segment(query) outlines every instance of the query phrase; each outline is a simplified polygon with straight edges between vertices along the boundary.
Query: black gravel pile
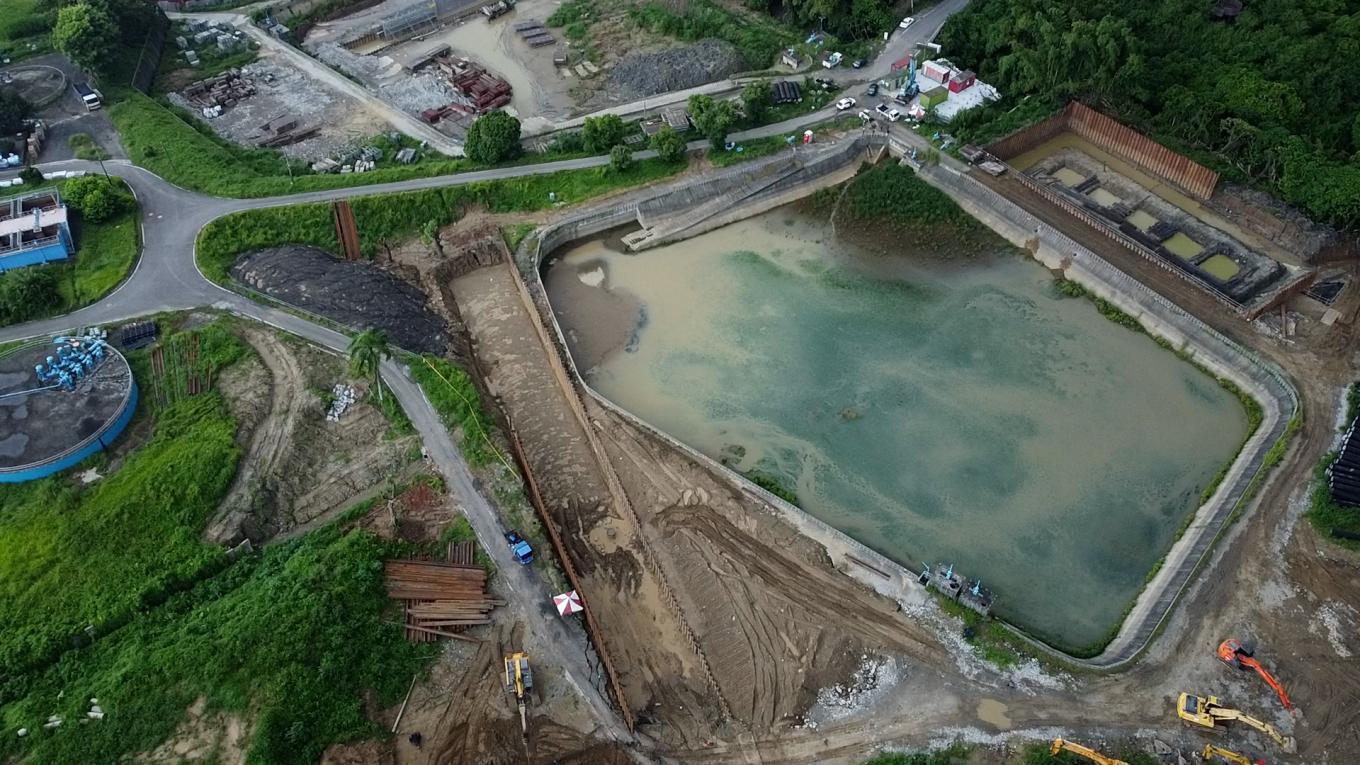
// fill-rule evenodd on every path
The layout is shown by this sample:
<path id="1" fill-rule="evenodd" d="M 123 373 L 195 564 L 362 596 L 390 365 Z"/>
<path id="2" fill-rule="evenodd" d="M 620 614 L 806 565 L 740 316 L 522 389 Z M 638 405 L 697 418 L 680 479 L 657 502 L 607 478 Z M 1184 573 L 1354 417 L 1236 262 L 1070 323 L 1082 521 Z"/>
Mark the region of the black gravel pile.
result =
<path id="1" fill-rule="evenodd" d="M 615 65 L 610 74 L 610 85 L 614 95 L 622 100 L 638 99 L 661 93 L 691 88 L 724 78 L 743 70 L 743 60 L 734 46 L 720 40 L 708 39 L 687 46 L 651 53 L 635 53 L 624 58 Z"/>
<path id="2" fill-rule="evenodd" d="M 385 330 L 392 344 L 411 351 L 442 354 L 447 350 L 448 338 L 444 322 L 426 307 L 425 295 L 418 289 L 367 262 L 340 260 L 320 249 L 295 244 L 247 252 L 238 257 L 230 272 L 234 279 L 273 298 L 355 328 L 374 327 Z"/>

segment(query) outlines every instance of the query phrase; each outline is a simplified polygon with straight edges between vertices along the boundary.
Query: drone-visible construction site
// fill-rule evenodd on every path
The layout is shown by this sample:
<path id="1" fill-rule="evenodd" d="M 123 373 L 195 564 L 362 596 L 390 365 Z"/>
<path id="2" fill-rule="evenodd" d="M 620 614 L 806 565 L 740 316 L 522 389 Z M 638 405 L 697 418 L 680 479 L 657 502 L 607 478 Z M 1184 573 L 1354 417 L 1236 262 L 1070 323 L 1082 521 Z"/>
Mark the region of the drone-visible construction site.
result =
<path id="1" fill-rule="evenodd" d="M 44 183 L 0 202 L 0 765 L 64 762 L 106 746 L 120 763 L 319 761 L 327 765 L 1345 765 L 1360 762 L 1360 240 L 1247 184 L 1256 168 L 1226 168 L 1214 152 L 1165 137 L 1074 84 L 1040 113 L 967 70 L 935 41 L 965 0 L 872 5 L 871 34 L 836 39 L 807 5 L 723 0 L 161 2 L 133 101 L 110 101 L 113 116 L 151 114 L 122 151 L 96 90 L 63 54 L 1 73 L 17 92 L 61 91 L 36 109 L 1 167 L 4 186 Z M 138 253 L 98 296 L 82 295 L 80 239 L 99 241 L 96 183 L 127 185 L 121 232 Z M 77 120 L 115 150 L 41 156 Z M 1014 61 L 970 63 L 1000 81 Z"/>

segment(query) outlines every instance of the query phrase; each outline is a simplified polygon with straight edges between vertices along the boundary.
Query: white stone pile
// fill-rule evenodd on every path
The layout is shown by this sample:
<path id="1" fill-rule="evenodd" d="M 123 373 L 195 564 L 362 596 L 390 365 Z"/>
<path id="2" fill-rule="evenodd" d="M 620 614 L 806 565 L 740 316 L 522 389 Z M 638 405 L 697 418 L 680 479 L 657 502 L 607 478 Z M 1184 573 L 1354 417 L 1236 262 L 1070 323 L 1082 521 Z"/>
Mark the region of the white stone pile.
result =
<path id="1" fill-rule="evenodd" d="M 337 422 L 347 409 L 357 401 L 357 395 L 353 387 L 338 382 L 332 389 L 333 400 L 326 416 L 327 422 Z"/>

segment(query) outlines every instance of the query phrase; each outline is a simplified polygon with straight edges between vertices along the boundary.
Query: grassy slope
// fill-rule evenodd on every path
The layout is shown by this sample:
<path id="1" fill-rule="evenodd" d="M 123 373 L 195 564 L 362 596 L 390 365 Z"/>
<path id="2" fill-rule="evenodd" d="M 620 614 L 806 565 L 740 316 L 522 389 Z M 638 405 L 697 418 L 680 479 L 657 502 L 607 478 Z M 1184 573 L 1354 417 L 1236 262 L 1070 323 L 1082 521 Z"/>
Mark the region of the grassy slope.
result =
<path id="1" fill-rule="evenodd" d="M 216 394 L 183 401 L 160 412 L 152 441 L 132 455 L 117 473 L 85 489 L 71 485 L 60 476 L 11 487 L 0 493 L 0 597 L 7 606 L 0 610 L 0 676 L 66 649 L 66 640 L 88 625 L 118 624 L 132 611 L 222 558 L 220 549 L 203 546 L 197 539 L 197 529 L 232 480 L 238 452 L 234 440 L 234 423 Z M 241 354 L 241 346 L 222 329 L 202 331 L 204 355 L 229 363 Z"/>
<path id="2" fill-rule="evenodd" d="M 23 756 L 26 763 L 110 762 L 157 745 L 173 732 L 191 701 L 205 695 L 213 707 L 249 714 L 256 723 L 251 759 L 257 762 L 314 762 L 328 743 L 378 733 L 363 715 L 361 692 L 372 687 L 384 702 L 396 698 L 430 651 L 406 645 L 396 627 L 383 624 L 384 594 L 379 561 L 399 551 L 369 535 L 332 526 L 231 565 L 220 548 L 199 541 L 200 527 L 229 487 L 236 465 L 235 423 L 218 394 L 212 393 L 174 403 L 159 412 L 152 441 L 131 454 L 119 470 L 87 488 L 58 477 L 0 491 L 0 730 L 31 729 L 30 737 L 0 736 L 0 762 Z M 200 329 L 202 357 L 224 365 L 239 357 L 244 348 L 219 324 Z M 76 726 L 93 696 L 110 715 L 107 722 Z M 69 724 L 49 733 L 40 726 L 50 713 L 64 715 Z M 84 626 L 99 626 L 95 643 L 80 649 Z M 134 356 L 134 368 L 144 369 L 145 359 Z"/>
<path id="3" fill-rule="evenodd" d="M 397 194 L 362 197 L 352 201 L 364 252 L 370 254 L 384 243 L 411 236 L 431 220 L 442 226 L 458 219 L 465 205 L 478 204 L 493 212 L 530 211 L 550 208 L 549 193 L 555 193 L 559 204 L 572 204 L 615 190 L 663 178 L 683 170 L 685 164 L 668 164 L 655 159 L 636 162 L 631 169 L 621 174 L 595 168 Z M 222 284 L 228 280 L 227 270 L 238 254 L 246 250 L 283 243 L 311 244 L 335 252 L 338 246 L 328 204 L 305 204 L 235 213 L 210 223 L 199 236 L 197 252 L 200 267 L 208 277 Z"/>
<path id="4" fill-rule="evenodd" d="M 384 183 L 470 171 L 488 167 L 465 159 L 451 159 L 430 151 L 423 151 L 415 164 L 400 166 L 382 162 L 378 170 L 356 174 L 313 174 L 295 162 L 291 178 L 283 155 L 274 150 L 242 148 L 221 139 L 187 113 L 180 113 L 138 92 L 120 92 L 109 113 L 133 162 L 180 186 L 209 194 L 237 198 L 253 198 Z M 580 157 L 582 153 L 528 154 L 509 164 L 522 164 Z M 366 142 L 387 149 L 385 156 L 390 157 L 396 152 L 382 136 Z M 416 146 L 414 141 L 404 138 L 401 146 Z"/>
<path id="5" fill-rule="evenodd" d="M 139 210 L 134 209 L 102 224 L 79 223 L 73 232 L 78 245 L 75 263 L 56 266 L 64 271 L 58 282 L 64 304 L 61 314 L 99 300 L 124 280 L 135 263 L 140 249 Z M 69 270 L 74 269 L 74 286 Z"/>
<path id="6" fill-rule="evenodd" d="M 34 30 L 24 28 L 28 23 L 49 5 L 41 0 L 0 0 L 0 56 L 8 57 L 16 61 L 20 59 L 45 53 L 51 49 L 48 32 L 44 31 L 34 34 L 26 34 Z"/>

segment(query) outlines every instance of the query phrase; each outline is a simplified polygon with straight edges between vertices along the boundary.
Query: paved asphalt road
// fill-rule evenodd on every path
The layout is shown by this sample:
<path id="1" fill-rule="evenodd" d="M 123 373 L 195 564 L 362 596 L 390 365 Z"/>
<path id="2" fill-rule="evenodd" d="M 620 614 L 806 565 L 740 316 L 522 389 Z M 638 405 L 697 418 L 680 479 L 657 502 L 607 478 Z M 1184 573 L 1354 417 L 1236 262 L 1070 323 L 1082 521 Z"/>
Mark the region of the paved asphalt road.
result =
<path id="1" fill-rule="evenodd" d="M 242 210 L 450 186 L 606 165 L 607 156 L 579 159 L 502 168 L 376 185 L 249 200 L 216 198 L 183 189 L 123 160 L 106 162 L 107 171 L 124 179 L 137 195 L 142 211 L 143 252 L 133 272 L 123 284 L 99 302 L 61 317 L 0 328 L 0 343 L 63 332 L 77 327 L 115 323 L 152 313 L 208 307 L 231 312 L 278 327 L 338 353 L 346 352 L 347 336 L 287 312 L 246 299 L 209 281 L 196 267 L 194 246 L 199 231 L 213 219 Z M 382 365 L 382 375 L 421 436 L 426 451 L 468 517 L 482 545 L 489 552 L 514 595 L 509 606 L 519 612 L 535 652 L 562 667 L 568 681 L 579 690 L 611 737 L 620 740 L 632 739 L 605 698 L 596 688 L 580 626 L 557 618 L 546 583 L 529 568 L 515 563 L 503 538 L 504 527 L 499 515 L 477 490 L 465 460 L 428 400 L 406 370 L 389 361 Z M 967 0 L 949 0 L 921 14 L 909 33 L 897 33 L 885 52 L 867 71 L 875 78 L 886 73 L 894 57 L 933 35 L 948 15 L 963 7 Z M 828 109 L 731 136 L 737 141 L 790 132 L 824 119 L 835 111 Z M 79 169 L 98 172 L 98 164 L 74 160 L 43 165 L 43 171 Z M 847 83 L 867 70 L 846 70 L 835 73 Z M 638 152 L 640 159 L 653 153 Z"/>

